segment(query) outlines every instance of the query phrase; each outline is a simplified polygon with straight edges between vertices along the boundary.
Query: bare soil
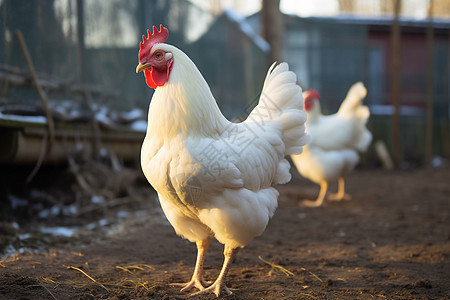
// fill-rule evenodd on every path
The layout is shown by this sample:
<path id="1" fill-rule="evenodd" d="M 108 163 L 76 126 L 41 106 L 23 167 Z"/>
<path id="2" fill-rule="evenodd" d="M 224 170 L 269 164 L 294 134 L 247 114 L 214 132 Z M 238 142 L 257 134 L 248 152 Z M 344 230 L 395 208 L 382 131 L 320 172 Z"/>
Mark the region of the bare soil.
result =
<path id="1" fill-rule="evenodd" d="M 450 299 L 450 168 L 442 169 L 386 172 L 381 170 L 355 170 L 348 178 L 347 191 L 353 195 L 352 201 L 330 202 L 319 208 L 309 208 L 298 205 L 303 198 L 315 198 L 319 188 L 296 175 L 291 183 L 280 187 L 279 208 L 264 233 L 239 252 L 227 279 L 228 284 L 234 291 L 233 295 L 221 297 L 228 299 Z M 42 251 L 5 256 L 0 262 L 0 299 L 185 299 L 190 293 L 182 293 L 170 283 L 189 281 L 197 255 L 195 245 L 177 236 L 164 218 L 155 199 L 150 199 L 145 214 L 136 214 L 112 224 L 109 232 L 85 231 L 68 238 L 57 240 Z M 222 246 L 214 240 L 208 252 L 205 264 L 207 280 L 214 280 L 223 264 Z M 214 295 L 205 295 L 197 299 L 215 299 Z"/>

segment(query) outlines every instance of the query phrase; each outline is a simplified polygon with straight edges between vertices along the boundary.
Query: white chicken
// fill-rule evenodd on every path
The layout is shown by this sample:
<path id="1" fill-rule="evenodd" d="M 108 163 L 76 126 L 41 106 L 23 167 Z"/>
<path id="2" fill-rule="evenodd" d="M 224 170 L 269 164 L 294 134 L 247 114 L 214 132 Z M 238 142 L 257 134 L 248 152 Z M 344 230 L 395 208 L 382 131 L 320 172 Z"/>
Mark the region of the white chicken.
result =
<path id="1" fill-rule="evenodd" d="M 184 52 L 166 43 L 169 31 L 161 25 L 159 31 L 153 26 L 153 35 L 148 30 L 148 36 L 140 44 L 138 72 L 143 71 L 148 85 L 156 89 L 150 104 L 148 118 L 148 127 L 141 151 L 141 166 L 146 177 L 157 192 L 162 209 L 178 235 L 196 243 L 198 251 L 194 273 L 190 281 L 182 285 L 181 292 L 194 288 L 201 290 L 194 294 L 214 293 L 218 296 L 221 292 L 232 293 L 225 285 L 225 278 L 237 250 L 245 246 L 255 237 L 263 233 L 277 206 L 278 191 L 272 185 L 286 183 L 291 179 L 290 166 L 284 156 L 300 152 L 309 139 L 305 131 L 306 114 L 304 110 L 301 88 L 296 84 L 296 76 L 285 63 L 270 68 L 266 77 L 259 103 L 243 123 L 231 123 L 222 115 L 206 82 L 195 65 Z M 222 269 L 215 282 L 207 288 L 203 275 L 203 262 L 211 237 L 215 237 L 224 247 L 224 261 Z"/>
<path id="2" fill-rule="evenodd" d="M 328 115 L 322 115 L 319 100 L 319 95 L 317 91 L 311 90 L 304 92 L 305 107 L 308 114 L 307 131 L 311 136 L 311 143 L 304 148 L 303 154 L 291 156 L 294 164 L 301 175 L 320 185 L 320 193 L 315 201 L 307 200 L 303 201 L 303 205 L 316 207 L 323 204 L 330 182 L 338 181 L 338 193 L 328 196 L 328 200 L 335 200 L 350 199 L 350 195 L 345 193 L 345 175 L 354 168 L 359 161 L 359 152 L 365 152 L 370 144 L 372 136 L 365 126 L 370 115 L 368 106 L 362 105 L 362 101 L 368 93 L 362 82 L 357 82 L 350 89 L 336 114 Z"/>

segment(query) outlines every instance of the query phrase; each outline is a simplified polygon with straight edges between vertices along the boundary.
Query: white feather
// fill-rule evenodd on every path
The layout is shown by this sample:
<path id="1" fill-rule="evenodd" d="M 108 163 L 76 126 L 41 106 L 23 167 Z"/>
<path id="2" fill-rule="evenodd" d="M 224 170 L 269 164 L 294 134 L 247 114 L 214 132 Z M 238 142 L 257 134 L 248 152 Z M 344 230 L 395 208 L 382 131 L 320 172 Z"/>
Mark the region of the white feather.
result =
<path id="1" fill-rule="evenodd" d="M 329 182 L 336 182 L 340 176 L 344 176 L 353 169 L 359 161 L 359 156 L 356 151 L 349 149 L 325 151 L 320 148 L 309 145 L 303 148 L 305 149 L 301 155 L 295 155 L 291 156 L 293 162 L 300 174 L 304 177 L 318 184 L 324 181 Z"/>
<path id="2" fill-rule="evenodd" d="M 353 149 L 359 152 L 366 151 L 372 139 L 371 133 L 367 130 L 366 125 L 370 113 L 367 107 L 362 105 L 362 101 L 367 92 L 363 84 L 360 81 L 351 87 L 345 99 L 342 103 L 340 108 L 336 114 L 328 115 L 322 115 L 319 101 L 315 101 L 313 106 L 309 114 L 309 118 L 307 124 L 307 131 L 312 137 L 311 145 L 322 148 L 324 150 L 332 150 Z"/>
<path id="3" fill-rule="evenodd" d="M 277 206 L 278 193 L 271 185 L 278 183 L 285 183 L 290 180 L 289 165 L 284 157 L 288 154 L 301 151 L 308 140 L 305 130 L 306 113 L 304 111 L 301 90 L 296 84 L 296 75 L 290 71 L 285 63 L 270 68 L 265 81 L 260 101 L 246 121 L 239 124 L 229 122 L 221 113 L 206 82 L 192 61 L 181 50 L 166 44 L 156 44 L 155 47 L 173 55 L 174 61 L 169 80 L 165 85 L 156 89 L 150 105 L 147 133 L 142 146 L 141 155 L 141 163 L 144 174 L 158 193 L 161 205 L 168 219 L 178 234 L 193 242 L 202 240 L 209 236 L 214 236 L 221 242 L 233 247 L 242 247 L 264 231 Z"/>
<path id="4" fill-rule="evenodd" d="M 339 177 L 343 177 L 354 168 L 359 161 L 359 156 L 357 151 L 362 152 L 366 151 L 371 141 L 372 136 L 365 126 L 370 115 L 368 108 L 362 105 L 362 100 L 366 96 L 367 92 L 364 86 L 361 82 L 357 82 L 350 89 L 338 112 L 332 115 L 322 115 L 319 100 L 315 101 L 309 114 L 309 118 L 306 123 L 307 131 L 311 136 L 311 142 L 308 146 L 304 147 L 304 152 L 299 155 L 292 155 L 291 157 L 297 169 L 302 176 L 316 183 L 337 181 Z"/>

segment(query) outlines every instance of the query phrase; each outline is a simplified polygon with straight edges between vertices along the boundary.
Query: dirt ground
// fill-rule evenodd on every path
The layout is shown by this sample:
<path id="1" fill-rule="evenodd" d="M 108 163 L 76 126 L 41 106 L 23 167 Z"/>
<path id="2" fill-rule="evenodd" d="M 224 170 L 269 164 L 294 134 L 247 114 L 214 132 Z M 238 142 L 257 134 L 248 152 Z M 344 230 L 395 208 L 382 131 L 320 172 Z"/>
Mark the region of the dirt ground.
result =
<path id="1" fill-rule="evenodd" d="M 309 208 L 300 206 L 299 202 L 306 197 L 315 197 L 319 188 L 296 175 L 291 183 L 280 187 L 279 207 L 264 233 L 239 252 L 226 281 L 235 293 L 222 298 L 233 299 L 450 299 L 450 169 L 401 171 L 389 172 L 377 169 L 354 171 L 348 178 L 348 192 L 354 196 L 352 201 L 328 202 L 325 207 Z M 150 199 L 144 213 L 134 214 L 109 225 L 110 230 L 103 232 L 85 230 L 70 237 L 53 242 L 45 250 L 36 252 L 24 251 L 20 254 L 4 256 L 0 263 L 0 299 L 185 299 L 190 293 L 182 293 L 170 283 L 188 281 L 192 273 L 196 255 L 195 245 L 178 237 L 164 218 L 155 199 Z M 209 249 L 205 264 L 206 278 L 213 281 L 217 276 L 223 261 L 222 246 L 214 240 Z M 214 299 L 215 295 L 195 297 L 201 299 Z"/>

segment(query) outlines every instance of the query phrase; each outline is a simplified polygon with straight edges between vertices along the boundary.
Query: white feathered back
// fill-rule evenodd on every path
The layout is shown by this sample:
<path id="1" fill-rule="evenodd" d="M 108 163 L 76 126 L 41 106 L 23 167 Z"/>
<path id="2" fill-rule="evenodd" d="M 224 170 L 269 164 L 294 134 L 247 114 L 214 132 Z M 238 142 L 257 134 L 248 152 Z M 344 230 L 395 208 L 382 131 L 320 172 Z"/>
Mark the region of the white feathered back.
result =
<path id="1" fill-rule="evenodd" d="M 361 103 L 367 94 L 367 90 L 361 82 L 356 82 L 350 89 L 347 95 L 336 114 L 328 115 L 322 115 L 320 111 L 320 105 L 318 100 L 314 105 L 307 122 L 307 128 L 312 137 L 311 145 L 319 147 L 325 150 L 332 150 L 353 149 L 359 152 L 365 152 L 370 144 L 372 137 L 366 126 L 370 113 L 369 108 Z"/>

